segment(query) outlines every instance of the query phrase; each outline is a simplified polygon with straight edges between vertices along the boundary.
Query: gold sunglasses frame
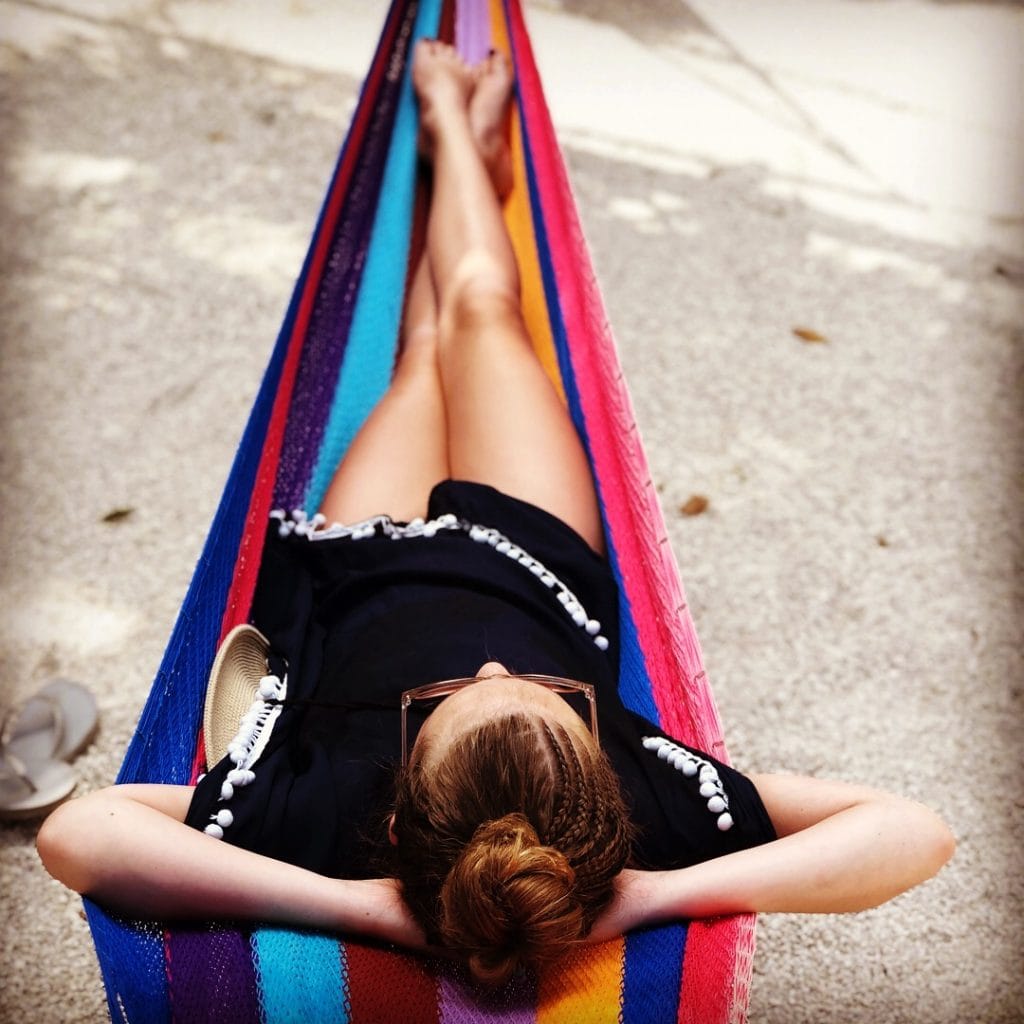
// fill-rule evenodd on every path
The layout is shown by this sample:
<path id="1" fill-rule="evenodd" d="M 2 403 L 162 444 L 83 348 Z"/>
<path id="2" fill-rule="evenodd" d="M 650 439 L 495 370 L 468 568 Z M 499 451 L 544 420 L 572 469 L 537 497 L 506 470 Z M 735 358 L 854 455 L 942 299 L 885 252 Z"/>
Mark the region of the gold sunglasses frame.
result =
<path id="1" fill-rule="evenodd" d="M 537 674 L 517 674 L 506 676 L 463 677 L 435 682 L 403 691 L 401 695 L 401 720 L 402 766 L 407 766 L 410 751 L 408 742 L 407 715 L 408 709 L 415 701 L 447 697 L 469 686 L 487 679 L 505 678 L 536 683 L 556 693 L 562 694 L 581 693 L 587 701 L 590 717 L 590 731 L 599 745 L 599 738 L 595 688 L 592 684 L 560 677 Z"/>

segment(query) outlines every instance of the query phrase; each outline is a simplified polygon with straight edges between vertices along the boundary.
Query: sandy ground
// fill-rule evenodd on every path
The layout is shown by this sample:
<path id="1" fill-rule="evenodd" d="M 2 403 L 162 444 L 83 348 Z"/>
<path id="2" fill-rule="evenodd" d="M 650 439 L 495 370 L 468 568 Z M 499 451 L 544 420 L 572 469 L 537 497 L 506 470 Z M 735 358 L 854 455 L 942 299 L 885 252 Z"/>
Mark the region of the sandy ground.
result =
<path id="1" fill-rule="evenodd" d="M 943 813 L 960 839 L 957 857 L 939 878 L 876 911 L 842 918 L 761 918 L 751 1011 L 753 1022 L 1010 1022 L 1024 1019 L 1022 964 L 1021 367 L 1020 122 L 1005 91 L 1020 67 L 1021 10 L 1002 4 L 868 4 L 844 0 L 626 5 L 567 2 L 530 5 L 536 44 L 734 759 L 745 769 L 798 771 L 871 783 L 919 798 Z M 382 11 L 381 4 L 283 4 L 236 5 L 83 0 L 56 6 L 0 2 L 3 166 L 0 188 L 3 472 L 1 678 L 6 704 L 58 673 L 88 682 L 101 700 L 102 734 L 77 764 L 84 792 L 114 777 L 185 589 L 291 288 Z M 78 901 L 47 877 L 34 856 L 32 825 L 0 829 L 0 1021 L 93 1022 L 106 1016 L 94 954 Z M 891 79 L 899 41 L 911 71 L 920 54 L 922 42 L 933 80 L 971 79 L 978 47 L 1000 75 L 985 106 L 930 92 L 916 73 Z M 693 493 L 711 499 L 706 513 L 689 518 L 678 511 Z M 342 18 L 349 34 L 317 31 L 316 18 Z M 810 46 L 797 29 L 813 15 L 820 45 Z M 794 327 L 818 331 L 826 342 L 801 342 Z"/>

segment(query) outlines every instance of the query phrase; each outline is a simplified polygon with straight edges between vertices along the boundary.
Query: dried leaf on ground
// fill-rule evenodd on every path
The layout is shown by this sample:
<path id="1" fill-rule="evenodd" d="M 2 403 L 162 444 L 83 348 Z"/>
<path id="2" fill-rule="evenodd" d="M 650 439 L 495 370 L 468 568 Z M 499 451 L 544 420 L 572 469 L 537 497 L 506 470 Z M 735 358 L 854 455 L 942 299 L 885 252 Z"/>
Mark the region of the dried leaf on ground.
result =
<path id="1" fill-rule="evenodd" d="M 827 343 L 828 339 L 827 337 L 812 329 L 804 327 L 798 326 L 791 329 L 795 336 L 808 343 Z"/>
<path id="2" fill-rule="evenodd" d="M 687 516 L 694 516 L 702 514 L 709 507 L 709 499 L 703 495 L 695 494 L 679 507 L 680 514 Z"/>
<path id="3" fill-rule="evenodd" d="M 1009 260 L 1005 260 L 995 265 L 994 270 L 997 275 L 1015 284 L 1020 284 L 1024 283 L 1024 262 Z"/>
<path id="4" fill-rule="evenodd" d="M 124 520 L 131 516 L 135 510 L 133 507 L 122 507 L 111 510 L 102 517 L 101 521 L 105 523 L 116 523 Z"/>

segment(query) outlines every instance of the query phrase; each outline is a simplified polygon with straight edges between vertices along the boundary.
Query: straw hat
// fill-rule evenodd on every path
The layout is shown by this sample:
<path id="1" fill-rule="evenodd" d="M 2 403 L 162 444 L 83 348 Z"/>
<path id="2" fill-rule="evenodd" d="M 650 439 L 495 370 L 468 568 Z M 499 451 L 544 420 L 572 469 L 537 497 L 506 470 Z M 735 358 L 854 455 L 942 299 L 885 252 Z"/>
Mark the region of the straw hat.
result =
<path id="1" fill-rule="evenodd" d="M 269 642 L 260 631 L 248 624 L 240 624 L 230 631 L 218 649 L 208 681 L 203 717 L 204 743 L 207 765 L 211 767 L 225 756 L 229 744 L 237 733 L 240 721 L 258 696 L 261 679 L 269 673 L 267 657 L 270 649 Z"/>

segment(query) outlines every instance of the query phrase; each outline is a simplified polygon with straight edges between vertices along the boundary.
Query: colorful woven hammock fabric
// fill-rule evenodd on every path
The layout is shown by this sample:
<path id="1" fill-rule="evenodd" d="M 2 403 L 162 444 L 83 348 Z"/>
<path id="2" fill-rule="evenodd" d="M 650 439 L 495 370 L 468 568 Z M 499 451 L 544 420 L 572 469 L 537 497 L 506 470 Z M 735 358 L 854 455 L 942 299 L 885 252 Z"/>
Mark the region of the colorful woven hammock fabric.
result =
<path id="1" fill-rule="evenodd" d="M 685 741 L 726 760 L 720 727 L 642 448 L 517 0 L 394 0 L 324 202 L 306 258 L 199 563 L 118 781 L 190 783 L 202 768 L 201 720 L 206 680 L 220 639 L 249 613 L 270 508 L 316 507 L 345 448 L 387 386 L 395 359 L 416 203 L 416 108 L 408 70 L 412 44 L 419 37 L 455 38 L 466 59 L 477 60 L 493 45 L 513 58 L 518 88 L 511 132 L 516 183 L 505 213 L 522 273 L 524 312 L 540 359 L 565 399 L 592 461 L 621 599 L 620 690 L 625 704 Z M 745 1019 L 753 949 L 753 918 L 742 917 L 661 927 L 581 950 L 538 975 L 520 974 L 498 995 L 486 998 L 470 987 L 461 968 L 350 940 L 277 928 L 124 921 L 85 901 L 114 1022 L 336 1022 L 406 1024 L 493 1021 L 538 1024 L 712 1024 Z"/>

